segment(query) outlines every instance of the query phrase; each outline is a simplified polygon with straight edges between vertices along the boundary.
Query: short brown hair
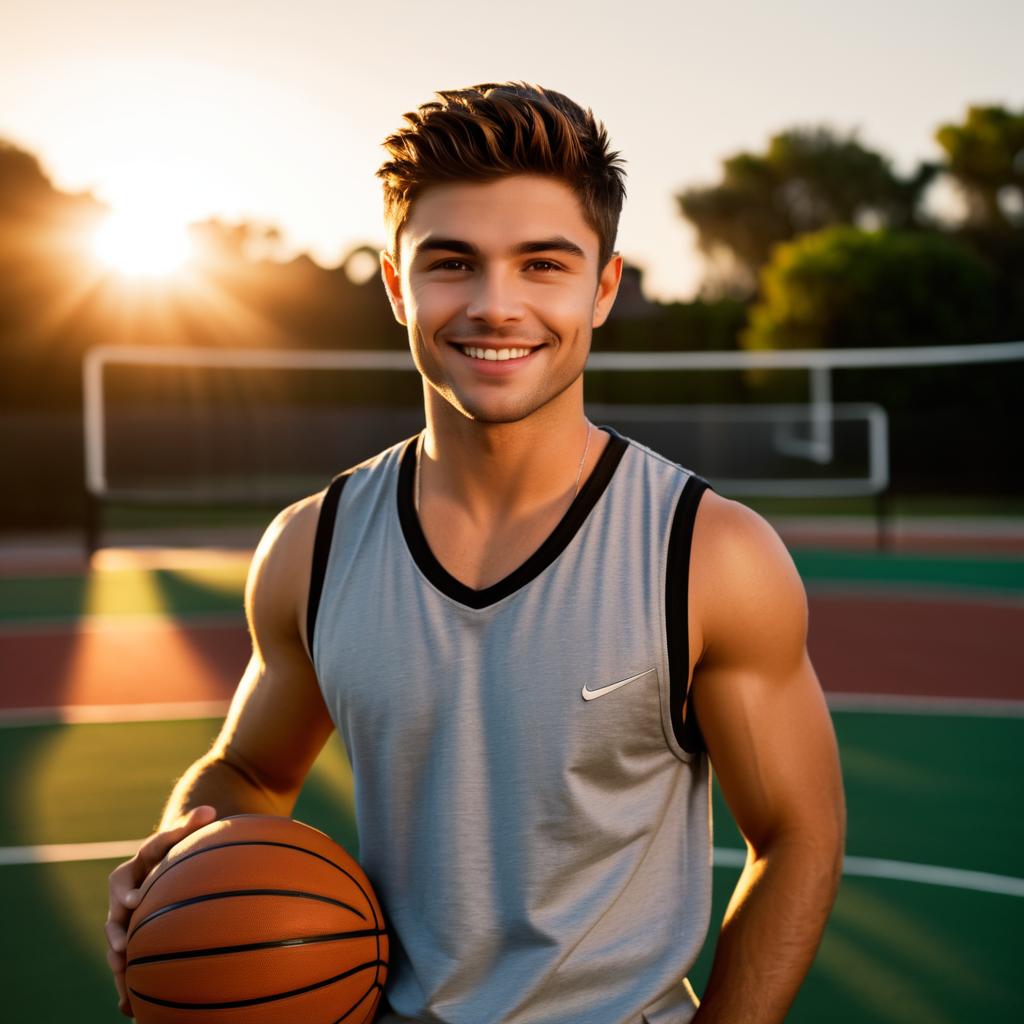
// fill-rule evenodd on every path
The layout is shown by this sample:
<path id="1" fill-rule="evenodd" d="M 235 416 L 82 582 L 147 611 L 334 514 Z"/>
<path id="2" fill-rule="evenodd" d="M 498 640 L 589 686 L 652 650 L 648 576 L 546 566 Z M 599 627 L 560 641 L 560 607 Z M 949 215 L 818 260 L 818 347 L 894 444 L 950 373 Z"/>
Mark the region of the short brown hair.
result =
<path id="1" fill-rule="evenodd" d="M 397 267 L 400 232 L 416 197 L 429 185 L 457 181 L 485 182 L 514 174 L 527 173 L 547 175 L 564 181 L 579 198 L 585 220 L 599 237 L 599 271 L 613 254 L 625 191 L 623 161 L 618 152 L 609 152 L 607 130 L 592 114 L 561 93 L 523 82 L 484 83 L 463 89 L 437 91 L 438 101 L 428 102 L 403 117 L 407 124 L 382 143 L 391 157 L 375 172 L 384 182 L 384 212 L 390 254 Z"/>

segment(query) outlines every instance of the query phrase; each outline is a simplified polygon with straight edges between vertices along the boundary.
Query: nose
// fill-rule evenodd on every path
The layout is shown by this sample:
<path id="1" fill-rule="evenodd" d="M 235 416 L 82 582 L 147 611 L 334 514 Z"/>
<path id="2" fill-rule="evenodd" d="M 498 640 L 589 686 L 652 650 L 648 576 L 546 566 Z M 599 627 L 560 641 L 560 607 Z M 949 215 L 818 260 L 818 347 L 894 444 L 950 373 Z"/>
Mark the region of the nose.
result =
<path id="1" fill-rule="evenodd" d="M 517 321 L 523 317 L 522 296 L 513 275 L 499 268 L 492 268 L 480 272 L 474 279 L 470 299 L 466 309 L 466 315 L 473 320 L 493 325 Z"/>

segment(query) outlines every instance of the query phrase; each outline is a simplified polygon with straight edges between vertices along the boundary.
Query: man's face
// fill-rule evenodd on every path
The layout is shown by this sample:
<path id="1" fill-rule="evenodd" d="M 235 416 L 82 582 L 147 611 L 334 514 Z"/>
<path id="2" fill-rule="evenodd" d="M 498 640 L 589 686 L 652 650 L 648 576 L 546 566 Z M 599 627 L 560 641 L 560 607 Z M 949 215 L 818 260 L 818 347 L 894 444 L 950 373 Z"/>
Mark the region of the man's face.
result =
<path id="1" fill-rule="evenodd" d="M 575 386 L 582 406 L 582 373 L 590 348 L 592 329 L 605 321 L 617 291 L 623 260 L 615 255 L 598 275 L 598 235 L 585 221 L 578 199 L 563 181 L 533 175 L 517 175 L 486 183 L 455 183 L 431 186 L 415 200 L 400 236 L 400 274 L 384 252 L 381 270 L 397 320 L 408 327 L 414 362 L 428 384 L 427 399 L 440 408 L 446 404 L 467 418 L 488 424 L 522 420 Z"/>

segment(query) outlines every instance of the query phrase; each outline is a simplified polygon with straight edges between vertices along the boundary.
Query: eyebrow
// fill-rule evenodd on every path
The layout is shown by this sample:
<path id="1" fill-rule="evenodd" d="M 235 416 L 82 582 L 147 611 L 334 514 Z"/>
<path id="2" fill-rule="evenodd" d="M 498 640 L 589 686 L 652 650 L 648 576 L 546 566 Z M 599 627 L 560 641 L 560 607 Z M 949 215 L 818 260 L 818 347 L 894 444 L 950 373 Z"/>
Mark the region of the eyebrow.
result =
<path id="1" fill-rule="evenodd" d="M 522 242 L 512 248 L 511 253 L 516 256 L 548 252 L 561 252 L 570 256 L 585 259 L 585 253 L 581 246 L 560 235 L 544 239 Z M 460 239 L 435 236 L 428 236 L 413 250 L 413 259 L 425 252 L 437 251 L 452 252 L 470 256 L 479 256 L 479 250 L 472 244 Z"/>

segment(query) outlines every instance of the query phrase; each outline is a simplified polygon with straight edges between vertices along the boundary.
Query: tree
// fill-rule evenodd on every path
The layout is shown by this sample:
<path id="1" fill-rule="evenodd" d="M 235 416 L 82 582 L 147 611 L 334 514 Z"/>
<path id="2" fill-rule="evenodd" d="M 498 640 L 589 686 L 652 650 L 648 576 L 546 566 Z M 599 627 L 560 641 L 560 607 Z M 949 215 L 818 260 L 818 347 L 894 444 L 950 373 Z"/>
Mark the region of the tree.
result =
<path id="1" fill-rule="evenodd" d="M 764 154 L 742 152 L 723 161 L 723 181 L 711 187 L 689 189 L 676 197 L 681 211 L 698 231 L 698 244 L 709 265 L 709 282 L 714 290 L 754 291 L 760 268 L 767 263 L 776 244 L 835 224 L 884 226 L 895 229 L 910 228 L 924 223 L 919 207 L 925 189 L 938 171 L 937 165 L 923 164 L 906 179 L 893 172 L 888 158 L 861 145 L 854 133 L 844 139 L 828 127 L 791 129 L 773 136 Z"/>
<path id="2" fill-rule="evenodd" d="M 934 233 L 859 230 L 842 225 L 816 232 L 779 246 L 762 275 L 762 300 L 751 309 L 749 325 L 740 340 L 747 349 L 886 347 L 912 345 L 968 343 L 991 340 L 996 313 L 993 275 L 984 261 L 961 242 Z"/>
<path id="3" fill-rule="evenodd" d="M 864 231 L 840 225 L 779 246 L 762 276 L 762 300 L 754 308 L 740 342 L 748 349 L 882 347 L 967 344 L 1000 340 L 999 277 L 987 261 L 960 239 L 932 232 Z M 844 369 L 830 374 L 834 402 L 877 402 L 889 415 L 889 451 L 894 479 L 928 481 L 928 486 L 955 486 L 1006 490 L 1006 467 L 1020 462 L 1019 395 L 1024 382 L 1024 366 L 1019 363 Z M 761 401 L 807 401 L 806 374 L 783 370 L 748 370 L 745 382 Z"/>
<path id="4" fill-rule="evenodd" d="M 1001 106 L 970 106 L 964 123 L 941 125 L 934 136 L 946 155 L 945 170 L 956 183 L 967 204 L 967 227 L 1005 232 L 1024 227 L 1024 110 L 1016 113 Z"/>

